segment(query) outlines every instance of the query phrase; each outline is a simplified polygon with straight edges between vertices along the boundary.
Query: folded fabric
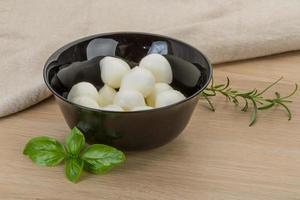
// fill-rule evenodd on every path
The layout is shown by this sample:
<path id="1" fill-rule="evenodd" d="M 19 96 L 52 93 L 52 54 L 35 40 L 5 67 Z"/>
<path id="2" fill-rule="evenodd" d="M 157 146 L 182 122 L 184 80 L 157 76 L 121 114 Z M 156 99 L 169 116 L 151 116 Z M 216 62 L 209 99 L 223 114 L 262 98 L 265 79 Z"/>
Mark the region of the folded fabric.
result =
<path id="1" fill-rule="evenodd" d="M 46 60 L 51 53 L 66 43 L 81 37 L 98 33 L 116 31 L 137 31 L 163 34 L 183 40 L 193 45 L 206 54 L 213 63 L 217 63 L 261 56 L 293 50 L 300 49 L 300 0 L 274 0 L 270 1 L 252 0 L 207 1 L 203 0 L 129 0 L 125 1 L 119 0 L 92 0 L 88 1 L 82 0 L 65 1 L 51 0 L 7 0 L 0 3 L 0 116 L 4 116 L 24 109 L 50 96 L 50 94 L 43 82 L 42 69 Z"/>

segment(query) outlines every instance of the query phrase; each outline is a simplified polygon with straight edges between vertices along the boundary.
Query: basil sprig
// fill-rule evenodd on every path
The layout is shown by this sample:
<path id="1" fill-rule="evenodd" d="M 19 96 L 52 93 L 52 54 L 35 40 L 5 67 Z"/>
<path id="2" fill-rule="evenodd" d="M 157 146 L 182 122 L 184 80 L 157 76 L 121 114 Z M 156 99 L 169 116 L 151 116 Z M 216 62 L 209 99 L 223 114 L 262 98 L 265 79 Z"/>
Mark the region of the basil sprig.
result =
<path id="1" fill-rule="evenodd" d="M 26 145 L 23 151 L 23 154 L 28 156 L 32 161 L 38 165 L 43 166 L 55 166 L 59 164 L 64 160 L 65 162 L 65 174 L 68 179 L 73 182 L 77 182 L 81 175 L 83 170 L 93 173 L 97 174 L 101 174 L 106 172 L 125 161 L 125 157 L 124 153 L 120 151 L 115 148 L 102 144 L 96 144 L 85 147 L 85 140 L 84 136 L 78 128 L 74 127 L 71 132 L 66 138 L 66 143 L 65 147 L 59 142 L 56 139 L 44 136 L 32 138 Z"/>

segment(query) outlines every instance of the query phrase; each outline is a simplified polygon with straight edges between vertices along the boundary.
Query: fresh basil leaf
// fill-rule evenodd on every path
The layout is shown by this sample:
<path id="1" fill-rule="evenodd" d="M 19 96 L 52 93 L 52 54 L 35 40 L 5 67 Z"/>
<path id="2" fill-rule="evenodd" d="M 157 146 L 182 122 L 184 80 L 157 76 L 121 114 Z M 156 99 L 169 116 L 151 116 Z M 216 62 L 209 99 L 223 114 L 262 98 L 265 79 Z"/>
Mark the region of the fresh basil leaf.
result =
<path id="1" fill-rule="evenodd" d="M 84 136 L 78 128 L 74 127 L 71 131 L 71 133 L 67 136 L 66 141 L 66 146 L 68 153 L 69 153 L 73 155 L 78 155 L 85 144 L 85 140 Z"/>
<path id="2" fill-rule="evenodd" d="M 84 164 L 83 160 L 79 158 L 75 158 L 69 157 L 71 158 L 67 158 L 65 162 L 65 174 L 68 179 L 69 180 L 73 182 L 77 182 L 79 179 L 82 173 Z"/>
<path id="3" fill-rule="evenodd" d="M 63 145 L 53 138 L 43 136 L 41 137 L 36 137 L 30 140 L 26 145 L 23 151 L 23 154 L 29 156 L 29 157 L 32 161 L 38 165 L 45 166 L 54 166 L 59 164 L 65 157 L 65 151 Z"/>
<path id="4" fill-rule="evenodd" d="M 91 172 L 97 174 L 103 173 L 108 171 L 115 166 L 125 161 L 125 155 L 120 151 L 115 148 L 106 145 L 100 144 L 95 144 L 86 148 L 81 155 L 81 158 L 85 161 L 84 166 L 86 170 Z"/>

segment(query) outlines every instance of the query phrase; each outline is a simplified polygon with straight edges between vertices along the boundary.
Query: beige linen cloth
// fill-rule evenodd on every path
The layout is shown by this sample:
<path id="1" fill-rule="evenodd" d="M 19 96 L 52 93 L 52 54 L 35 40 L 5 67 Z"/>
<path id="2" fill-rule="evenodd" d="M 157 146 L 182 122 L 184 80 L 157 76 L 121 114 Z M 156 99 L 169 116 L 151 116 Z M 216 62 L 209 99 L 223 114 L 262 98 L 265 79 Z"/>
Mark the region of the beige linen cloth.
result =
<path id="1" fill-rule="evenodd" d="M 116 31 L 138 31 L 165 34 L 188 42 L 202 51 L 215 63 L 255 57 L 271 54 L 300 49 L 300 0 L 225 0 L 221 1 L 213 0 L 63 0 L 0 0 L 0 116 L 8 115 L 26 108 L 50 96 L 50 94 L 43 81 L 42 74 L 43 65 L 50 54 L 63 45 L 78 38 L 97 33 Z"/>

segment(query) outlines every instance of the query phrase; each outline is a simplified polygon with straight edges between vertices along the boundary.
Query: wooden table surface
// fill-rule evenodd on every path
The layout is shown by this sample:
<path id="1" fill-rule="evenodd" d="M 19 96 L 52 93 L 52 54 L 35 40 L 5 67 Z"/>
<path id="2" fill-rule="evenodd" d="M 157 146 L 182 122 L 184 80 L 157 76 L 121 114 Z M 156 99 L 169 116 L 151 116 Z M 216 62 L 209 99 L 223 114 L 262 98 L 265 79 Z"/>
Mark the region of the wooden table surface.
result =
<path id="1" fill-rule="evenodd" d="M 127 163 L 105 175 L 98 176 L 85 173 L 79 183 L 75 184 L 70 183 L 64 178 L 63 165 L 51 168 L 41 167 L 36 166 L 26 157 L 22 155 L 22 150 L 26 142 L 32 137 L 40 135 L 47 135 L 55 137 L 62 141 L 69 130 L 53 98 L 47 100 L 27 110 L 0 120 L 0 199 L 55 199 L 150 200 L 154 199 L 167 200 L 179 199 L 184 200 L 238 200 L 279 200 L 300 199 L 300 97 L 299 92 L 293 98 L 294 102 L 290 107 L 293 113 L 293 121 L 287 121 L 286 113 L 280 108 L 270 110 L 259 114 L 257 123 L 252 127 L 248 127 L 249 119 L 249 113 L 243 113 L 225 101 L 223 97 L 216 97 L 215 101 L 217 109 L 215 113 L 208 110 L 204 101 L 199 103 L 188 126 L 180 136 L 170 143 L 158 149 L 142 152 L 127 152 Z M 283 75 L 285 79 L 275 88 L 280 92 L 287 93 L 292 89 L 295 82 L 300 83 L 300 51 L 250 60 L 219 65 L 214 67 L 216 81 L 223 81 L 227 75 L 231 78 L 233 87 L 240 89 L 261 88 Z"/>

